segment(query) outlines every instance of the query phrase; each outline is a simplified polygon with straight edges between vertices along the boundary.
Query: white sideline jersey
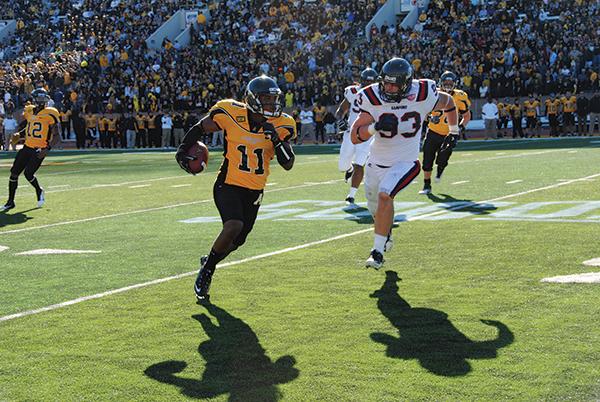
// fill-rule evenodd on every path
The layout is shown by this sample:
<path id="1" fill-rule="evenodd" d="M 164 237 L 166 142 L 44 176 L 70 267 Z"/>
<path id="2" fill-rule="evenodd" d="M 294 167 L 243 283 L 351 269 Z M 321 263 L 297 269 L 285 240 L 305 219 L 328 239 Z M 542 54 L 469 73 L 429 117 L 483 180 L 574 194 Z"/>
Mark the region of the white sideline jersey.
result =
<path id="1" fill-rule="evenodd" d="M 376 123 L 384 115 L 394 115 L 398 122 L 396 129 L 389 132 L 382 131 L 376 132 L 370 150 L 369 162 L 384 166 L 391 166 L 400 161 L 413 162 L 419 159 L 419 151 L 421 139 L 422 124 L 433 109 L 439 99 L 439 95 L 436 84 L 432 79 L 413 80 L 409 94 L 399 102 L 386 102 L 382 100 L 379 91 L 379 84 L 372 84 L 359 91 L 356 102 L 360 112 L 370 114 Z"/>
<path id="2" fill-rule="evenodd" d="M 349 104 L 348 116 L 347 119 L 348 123 L 348 127 L 351 127 L 354 122 L 358 117 L 360 111 L 356 103 L 358 96 L 358 94 L 361 89 L 360 85 L 350 85 L 344 89 L 344 97 Z"/>

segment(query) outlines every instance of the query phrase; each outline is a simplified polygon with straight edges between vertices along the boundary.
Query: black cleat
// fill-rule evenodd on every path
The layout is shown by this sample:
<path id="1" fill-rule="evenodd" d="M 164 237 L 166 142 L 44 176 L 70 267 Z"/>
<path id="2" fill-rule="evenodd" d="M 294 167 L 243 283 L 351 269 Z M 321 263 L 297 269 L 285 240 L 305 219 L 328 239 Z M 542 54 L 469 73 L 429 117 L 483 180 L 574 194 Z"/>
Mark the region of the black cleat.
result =
<path id="1" fill-rule="evenodd" d="M 208 256 L 202 256 L 200 260 L 200 268 L 194 285 L 194 289 L 198 304 L 209 303 L 210 301 L 209 290 L 213 275 L 214 269 L 206 269 L 206 263 L 208 259 Z"/>
<path id="2" fill-rule="evenodd" d="M 345 200 L 347 204 L 351 205 L 355 205 L 355 198 L 350 196 L 345 199 Z"/>
<path id="3" fill-rule="evenodd" d="M 5 212 L 10 210 L 16 207 L 14 202 L 7 202 L 5 205 L 0 208 L 0 212 Z"/>

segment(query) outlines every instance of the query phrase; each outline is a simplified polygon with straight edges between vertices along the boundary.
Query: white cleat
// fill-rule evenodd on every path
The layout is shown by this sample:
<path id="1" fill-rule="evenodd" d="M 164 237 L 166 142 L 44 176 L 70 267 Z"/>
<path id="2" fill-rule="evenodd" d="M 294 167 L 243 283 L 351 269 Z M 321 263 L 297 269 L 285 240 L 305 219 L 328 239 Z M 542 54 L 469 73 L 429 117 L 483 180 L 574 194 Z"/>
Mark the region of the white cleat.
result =
<path id="1" fill-rule="evenodd" d="M 420 191 L 419 190 L 419 194 L 426 195 L 431 193 L 431 188 L 425 188 Z"/>
<path id="2" fill-rule="evenodd" d="M 37 207 L 39 208 L 43 207 L 43 206 L 45 203 L 45 194 L 43 189 L 38 196 Z"/>
<path id="3" fill-rule="evenodd" d="M 393 239 L 391 238 L 391 234 L 389 234 L 385 244 L 384 245 L 384 252 L 389 252 L 392 250 L 394 243 Z"/>
<path id="4" fill-rule="evenodd" d="M 440 183 L 442 179 L 441 176 L 437 176 L 434 178 L 434 182 L 436 183 Z"/>
<path id="5" fill-rule="evenodd" d="M 377 270 L 381 268 L 383 266 L 384 260 L 383 255 L 379 252 L 376 250 L 372 250 L 370 255 L 366 262 L 366 267 L 369 268 L 373 268 Z"/>

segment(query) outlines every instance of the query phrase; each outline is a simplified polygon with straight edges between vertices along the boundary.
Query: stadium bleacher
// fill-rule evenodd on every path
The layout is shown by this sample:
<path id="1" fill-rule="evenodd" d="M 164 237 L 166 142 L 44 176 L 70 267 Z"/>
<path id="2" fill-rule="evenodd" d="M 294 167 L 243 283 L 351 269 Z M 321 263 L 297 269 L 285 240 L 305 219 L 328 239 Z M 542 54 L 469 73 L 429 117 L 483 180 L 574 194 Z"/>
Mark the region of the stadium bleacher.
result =
<path id="1" fill-rule="evenodd" d="M 203 114 L 217 99 L 229 97 L 241 98 L 249 77 L 262 73 L 274 76 L 284 91 L 292 93 L 291 110 L 321 102 L 327 106 L 340 103 L 343 87 L 353 81 L 365 65 L 378 69 L 390 55 L 400 55 L 412 61 L 418 76 L 436 78 L 447 68 L 461 76 L 461 86 L 472 98 L 541 96 L 568 91 L 582 93 L 599 91 L 600 47 L 598 31 L 600 10 L 597 0 L 523 1 L 436 0 L 413 2 L 420 14 L 414 26 L 403 28 L 398 18 L 377 26 L 370 21 L 384 2 L 375 0 L 274 1 L 262 2 L 238 0 L 198 2 L 167 1 L 159 2 L 123 0 L 106 1 L 86 0 L 67 2 L 51 0 L 31 0 L 0 6 L 0 15 L 17 21 L 17 32 L 1 48 L 0 87 L 19 109 L 23 106 L 33 88 L 40 85 L 48 88 L 59 108 L 95 113 L 196 111 Z M 158 50 L 148 50 L 145 40 L 181 8 L 200 10 L 189 47 L 182 47 L 166 39 Z M 366 27 L 372 31 L 369 40 L 363 35 Z M 475 120 L 480 112 L 475 108 Z"/>

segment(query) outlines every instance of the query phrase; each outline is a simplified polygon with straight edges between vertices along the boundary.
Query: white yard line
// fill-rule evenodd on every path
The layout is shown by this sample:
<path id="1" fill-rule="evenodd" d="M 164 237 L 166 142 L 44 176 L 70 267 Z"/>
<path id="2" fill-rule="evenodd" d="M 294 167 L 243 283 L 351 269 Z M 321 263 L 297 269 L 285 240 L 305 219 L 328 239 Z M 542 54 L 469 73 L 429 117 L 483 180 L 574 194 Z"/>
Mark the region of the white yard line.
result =
<path id="1" fill-rule="evenodd" d="M 491 157 L 474 160 L 460 160 L 452 162 L 452 164 L 459 164 L 466 163 L 481 162 L 493 160 L 503 159 L 510 158 L 515 158 L 533 156 L 541 155 L 555 152 L 564 151 L 564 149 L 553 149 L 551 150 L 540 151 L 534 152 L 525 152 L 517 154 L 502 155 Z"/>
<path id="2" fill-rule="evenodd" d="M 180 179 L 191 178 L 192 176 L 183 173 L 176 176 L 170 176 L 148 179 L 115 183 L 97 184 L 89 186 L 79 187 L 75 187 L 53 190 L 46 191 L 46 194 L 65 192 L 86 190 L 110 187 L 116 187 L 158 181 L 176 179 Z M 102 170 L 110 170 L 123 169 L 121 168 L 100 168 L 98 169 L 87 169 L 78 171 L 60 172 L 46 174 L 42 174 L 41 177 L 49 175 L 60 174 L 75 173 L 88 172 Z M 322 159 L 318 161 L 305 162 L 301 162 L 294 164 L 297 165 L 317 164 L 320 163 L 333 162 L 336 160 L 332 158 L 333 159 Z M 34 193 L 25 191 L 23 192 L 19 192 L 19 194 L 32 194 Z"/>
<path id="3" fill-rule="evenodd" d="M 98 184 L 90 186 L 80 187 L 76 187 L 54 190 L 50 190 L 46 192 L 47 194 L 71 191 L 77 191 L 101 188 L 131 185 L 164 180 L 190 178 L 189 175 L 182 174 L 175 176 L 169 176 L 143 180 L 131 181 L 116 183 Z M 535 152 L 520 153 L 513 155 L 505 155 L 479 159 L 471 160 L 459 160 L 451 163 L 456 164 L 469 163 L 508 158 L 514 158 L 539 155 L 547 153 L 561 151 L 560 150 L 550 150 Z M 317 161 L 303 162 L 297 163 L 294 165 L 301 165 L 331 162 L 335 161 L 337 159 L 334 158 L 330 159 L 322 159 Z M 78 171 L 71 171 L 71 173 L 92 171 L 97 170 L 102 170 L 115 169 L 113 168 L 101 168 L 97 169 L 89 169 Z M 27 191 L 19 194 L 29 194 Z M 67 173 L 65 172 L 57 172 L 60 173 Z M 274 166 L 279 166 L 275 164 Z"/>
<path id="4" fill-rule="evenodd" d="M 193 184 L 180 184 L 178 185 L 172 185 L 171 188 L 173 188 L 188 187 L 192 185 Z"/>
<path id="5" fill-rule="evenodd" d="M 142 188 L 143 188 L 151 186 L 151 184 L 142 184 L 140 185 L 136 185 L 128 187 L 131 189 Z"/>
<path id="6" fill-rule="evenodd" d="M 0 244 L 0 252 L 4 251 L 9 249 L 9 247 L 5 246 L 1 246 Z"/>
<path id="7" fill-rule="evenodd" d="M 40 308 L 4 316 L 0 316 L 0 322 L 7 321 L 44 312 L 58 309 L 90 300 L 99 299 L 104 297 L 158 284 L 194 275 L 198 272 L 192 271 L 184 273 L 128 286 L 92 295 L 86 296 Z M 365 233 L 372 232 L 372 228 L 368 228 L 324 239 L 278 250 L 219 265 L 219 268 L 242 264 L 251 261 L 265 258 L 306 248 Z M 561 183 L 520 192 L 478 202 L 476 203 L 488 203 L 518 196 L 535 192 L 542 191 L 581 181 L 591 177 L 599 177 L 600 173 L 578 179 L 574 179 L 569 182 Z M 408 221 L 412 221 L 424 219 L 428 217 L 462 209 L 472 206 L 476 202 L 462 205 L 440 211 L 418 215 L 408 219 Z"/>
<path id="8" fill-rule="evenodd" d="M 114 170 L 115 168 L 104 167 L 104 168 L 83 169 L 79 170 L 65 171 L 59 172 L 43 173 L 42 177 L 43 176 L 48 176 L 61 175 L 72 174 L 89 172 L 102 171 L 110 170 Z M 43 165 L 42 168 L 44 167 Z"/>
<path id="9" fill-rule="evenodd" d="M 212 198 L 208 199 L 168 205 L 164 206 L 111 214 L 69 221 L 60 222 L 44 225 L 12 230 L 0 231 L 0 236 L 2 235 L 53 227 L 87 222 L 118 217 L 144 213 L 193 205 L 214 201 Z M 322 182 L 318 182 L 278 188 L 270 190 L 265 190 L 265 193 L 270 193 L 301 188 L 310 187 L 318 185 L 325 185 L 343 181 L 343 179 L 339 179 Z"/>
<path id="10" fill-rule="evenodd" d="M 519 183 L 524 181 L 520 179 L 515 179 L 517 180 L 507 181 L 506 184 L 514 184 Z"/>
<path id="11" fill-rule="evenodd" d="M 66 184 L 64 185 L 58 185 L 48 186 L 48 189 L 59 188 L 71 187 L 69 186 L 71 185 Z"/>
<path id="12" fill-rule="evenodd" d="M 456 185 L 468 183 L 470 181 L 466 180 L 462 180 L 464 181 L 459 181 L 451 183 L 452 185 Z"/>

